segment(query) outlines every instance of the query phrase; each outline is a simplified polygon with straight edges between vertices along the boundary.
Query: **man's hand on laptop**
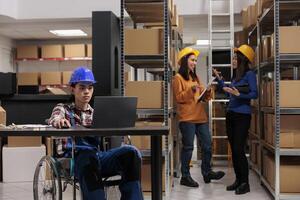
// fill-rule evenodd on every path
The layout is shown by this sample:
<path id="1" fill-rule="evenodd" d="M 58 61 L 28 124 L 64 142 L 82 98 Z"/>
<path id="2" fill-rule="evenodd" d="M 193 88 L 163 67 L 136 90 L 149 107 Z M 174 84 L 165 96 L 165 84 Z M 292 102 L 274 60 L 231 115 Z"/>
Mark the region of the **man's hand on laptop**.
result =
<path id="1" fill-rule="evenodd" d="M 58 120 L 53 123 L 53 127 L 61 129 L 62 128 L 70 128 L 71 126 L 70 122 L 66 119 L 62 119 Z"/>

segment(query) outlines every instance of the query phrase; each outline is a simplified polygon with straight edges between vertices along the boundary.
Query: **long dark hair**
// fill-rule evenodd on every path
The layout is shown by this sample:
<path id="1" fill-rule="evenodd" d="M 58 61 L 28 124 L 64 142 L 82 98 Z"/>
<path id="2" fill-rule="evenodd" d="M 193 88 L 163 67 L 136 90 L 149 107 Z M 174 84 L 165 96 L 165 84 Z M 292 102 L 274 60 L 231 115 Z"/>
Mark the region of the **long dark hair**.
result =
<path id="1" fill-rule="evenodd" d="M 249 66 L 250 64 L 250 63 L 249 59 L 240 52 L 239 51 L 236 53 L 237 57 L 237 67 L 238 68 L 234 69 L 233 73 L 233 77 L 232 79 L 236 81 L 239 81 L 246 73 L 246 72 L 250 70 Z"/>
<path id="2" fill-rule="evenodd" d="M 194 70 L 189 72 L 188 65 L 188 59 L 191 55 L 195 55 L 193 53 L 189 53 L 191 54 L 188 54 L 181 59 L 181 62 L 180 67 L 178 71 L 178 72 L 187 82 L 189 79 L 189 74 L 192 78 L 192 81 L 197 81 L 199 84 L 199 80 L 196 74 L 196 68 L 194 68 Z"/>

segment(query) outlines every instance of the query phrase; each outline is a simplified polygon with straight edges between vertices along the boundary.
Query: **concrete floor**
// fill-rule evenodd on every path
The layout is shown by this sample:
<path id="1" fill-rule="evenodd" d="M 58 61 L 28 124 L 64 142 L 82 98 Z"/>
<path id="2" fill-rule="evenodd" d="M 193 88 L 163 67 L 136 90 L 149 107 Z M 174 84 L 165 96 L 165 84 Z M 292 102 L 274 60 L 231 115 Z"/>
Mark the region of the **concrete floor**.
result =
<path id="1" fill-rule="evenodd" d="M 200 169 L 196 164 L 191 169 L 192 177 L 200 183 L 200 187 L 195 189 L 186 187 L 179 184 L 179 179 L 175 177 L 174 187 L 171 192 L 170 199 L 175 200 L 208 200 L 206 199 L 215 200 L 253 200 L 251 199 L 260 200 L 269 200 L 271 199 L 269 195 L 266 191 L 261 185 L 256 175 L 252 171 L 250 174 L 250 178 L 251 192 L 245 195 L 239 196 L 235 195 L 234 192 L 229 192 L 225 190 L 226 185 L 228 185 L 232 183 L 234 179 L 233 172 L 232 168 L 217 168 L 226 172 L 226 176 L 220 181 L 205 185 L 200 174 Z M 0 200 L 33 200 L 32 191 L 32 182 L 27 182 L 25 183 L 0 183 Z M 63 200 L 67 200 L 72 199 L 72 195 L 71 188 L 64 194 Z M 151 199 L 147 194 L 145 200 Z"/>

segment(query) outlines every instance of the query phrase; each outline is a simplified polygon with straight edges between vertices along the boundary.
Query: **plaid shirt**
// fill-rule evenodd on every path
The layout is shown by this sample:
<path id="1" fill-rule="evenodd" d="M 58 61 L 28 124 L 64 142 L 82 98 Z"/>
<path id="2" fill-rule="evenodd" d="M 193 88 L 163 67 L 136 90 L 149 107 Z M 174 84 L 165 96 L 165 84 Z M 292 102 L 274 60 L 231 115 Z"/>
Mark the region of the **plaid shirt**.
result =
<path id="1" fill-rule="evenodd" d="M 52 114 L 48 122 L 51 125 L 53 125 L 55 121 L 63 119 L 66 119 L 71 123 L 71 113 L 75 113 L 74 114 L 75 125 L 81 125 L 85 127 L 89 127 L 92 125 L 93 115 L 93 109 L 88 103 L 88 107 L 87 110 L 83 111 L 76 108 L 74 103 L 70 103 L 72 104 L 59 104 L 53 109 Z M 74 126 L 74 124 L 72 124 L 70 125 Z"/>
<path id="2" fill-rule="evenodd" d="M 86 127 L 91 127 L 93 118 L 93 109 L 88 103 L 88 108 L 84 111 L 76 108 L 74 103 L 70 103 L 72 104 L 59 104 L 53 109 L 52 114 L 48 122 L 49 125 L 53 125 L 57 120 L 66 119 L 69 121 L 72 126 L 75 126 L 72 122 L 72 114 L 73 112 L 74 116 L 75 125 L 80 125 Z M 84 149 L 96 149 L 100 146 L 100 142 L 98 137 L 85 136 L 87 137 L 76 137 L 76 148 L 77 150 Z M 60 139 L 56 139 L 55 144 L 56 142 L 56 153 L 60 156 L 67 156 L 68 158 L 71 148 L 71 140 L 66 138 L 62 138 Z"/>

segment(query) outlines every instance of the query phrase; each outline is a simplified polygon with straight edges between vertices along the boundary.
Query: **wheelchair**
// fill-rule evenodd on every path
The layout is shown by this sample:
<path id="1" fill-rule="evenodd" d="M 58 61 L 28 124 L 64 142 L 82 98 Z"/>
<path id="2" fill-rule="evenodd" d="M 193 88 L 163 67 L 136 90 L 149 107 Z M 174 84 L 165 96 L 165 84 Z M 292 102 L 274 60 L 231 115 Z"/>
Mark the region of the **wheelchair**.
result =
<path id="1" fill-rule="evenodd" d="M 68 191 L 67 190 L 68 186 L 72 186 L 73 190 L 72 192 L 73 198 L 71 199 L 75 200 L 77 191 L 79 191 L 81 199 L 83 200 L 80 190 L 79 183 L 74 174 L 74 154 L 75 150 L 73 145 L 72 152 L 72 157 L 63 157 L 57 153 L 58 151 L 54 141 L 52 145 L 54 152 L 52 157 L 48 155 L 41 158 L 36 167 L 34 175 L 33 184 L 33 194 L 34 200 L 65 200 L 64 192 Z M 118 187 L 121 182 L 120 176 L 115 176 L 111 177 L 103 177 L 102 180 L 104 188 L 105 195 L 107 200 L 113 200 L 120 199 L 121 195 Z M 54 138 L 53 141 L 59 140 L 58 138 Z"/>

